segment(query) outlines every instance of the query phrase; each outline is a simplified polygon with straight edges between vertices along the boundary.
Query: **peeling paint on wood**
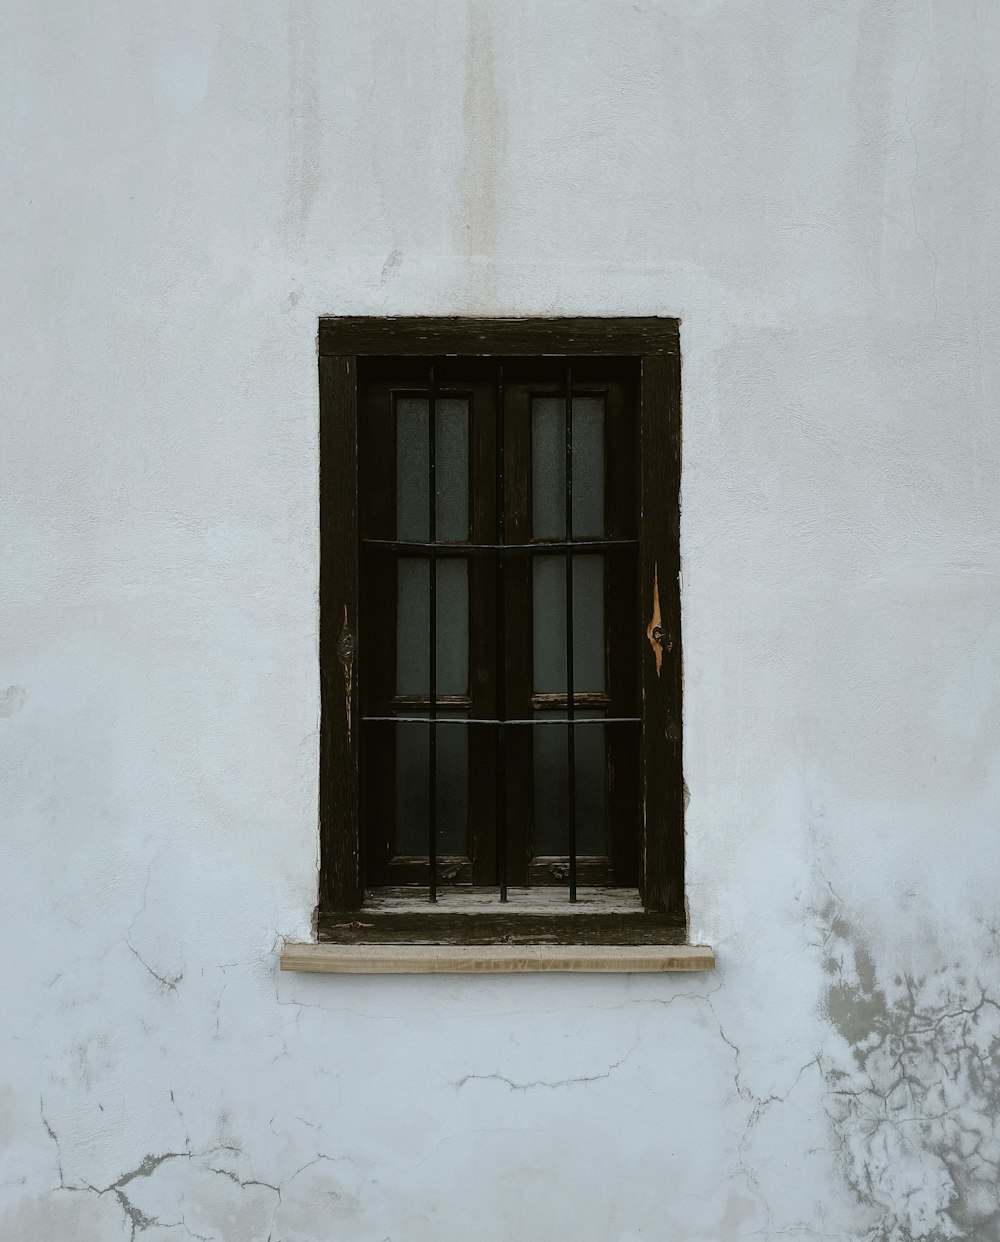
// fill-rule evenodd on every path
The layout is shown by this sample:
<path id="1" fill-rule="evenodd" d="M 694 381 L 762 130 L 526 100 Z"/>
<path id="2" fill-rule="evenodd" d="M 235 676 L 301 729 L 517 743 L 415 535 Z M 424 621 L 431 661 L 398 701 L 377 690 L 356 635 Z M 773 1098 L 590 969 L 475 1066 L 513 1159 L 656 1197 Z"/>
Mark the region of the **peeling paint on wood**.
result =
<path id="1" fill-rule="evenodd" d="M 345 716 L 348 742 L 349 746 L 352 741 L 352 702 L 353 666 L 355 647 L 354 637 L 349 626 L 348 609 L 345 603 L 343 611 L 343 618 L 337 644 L 337 657 L 343 668 L 345 711 Z"/>
<path id="2" fill-rule="evenodd" d="M 651 617 L 646 632 L 647 639 L 654 653 L 656 675 L 658 679 L 661 673 L 663 649 L 663 633 L 661 622 L 658 582 L 658 567 L 654 567 L 654 573 Z"/>

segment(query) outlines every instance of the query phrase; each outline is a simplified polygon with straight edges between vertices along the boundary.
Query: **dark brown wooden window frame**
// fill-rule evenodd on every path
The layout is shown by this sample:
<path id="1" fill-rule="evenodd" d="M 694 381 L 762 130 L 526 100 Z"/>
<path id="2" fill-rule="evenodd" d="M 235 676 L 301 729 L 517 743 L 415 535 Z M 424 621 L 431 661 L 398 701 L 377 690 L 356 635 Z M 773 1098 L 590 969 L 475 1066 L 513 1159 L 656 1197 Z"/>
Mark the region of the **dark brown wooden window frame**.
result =
<path id="1" fill-rule="evenodd" d="M 679 320 L 667 318 L 578 318 L 512 319 L 323 317 L 319 324 L 320 460 L 320 669 L 321 673 L 320 810 L 321 861 L 318 924 L 320 938 L 344 942 L 452 942 L 675 943 L 685 938 L 682 740 L 682 666 L 679 579 L 679 504 L 681 413 Z M 359 711 L 357 618 L 359 601 L 358 358 L 492 357 L 632 358 L 639 362 L 639 602 L 641 632 L 637 634 L 642 724 L 640 746 L 641 811 L 638 902 L 633 910 L 615 901 L 613 891 L 557 910 L 470 905 L 461 910 L 430 907 L 425 903 L 366 904 L 359 806 Z"/>

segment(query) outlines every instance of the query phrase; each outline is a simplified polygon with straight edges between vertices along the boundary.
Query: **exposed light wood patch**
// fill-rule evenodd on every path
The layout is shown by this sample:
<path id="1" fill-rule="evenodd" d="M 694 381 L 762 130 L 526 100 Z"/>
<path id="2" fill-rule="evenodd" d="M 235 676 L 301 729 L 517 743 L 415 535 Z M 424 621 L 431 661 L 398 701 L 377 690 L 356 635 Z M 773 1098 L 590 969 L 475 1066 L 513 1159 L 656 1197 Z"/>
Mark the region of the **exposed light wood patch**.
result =
<path id="1" fill-rule="evenodd" d="M 349 945 L 322 943 L 286 944 L 281 956 L 281 970 L 313 973 L 358 974 L 566 972 L 575 973 L 651 973 L 711 971 L 716 963 L 714 953 L 710 947 L 690 945 L 595 945 L 591 946 L 545 945 L 432 946 L 416 945 Z"/>

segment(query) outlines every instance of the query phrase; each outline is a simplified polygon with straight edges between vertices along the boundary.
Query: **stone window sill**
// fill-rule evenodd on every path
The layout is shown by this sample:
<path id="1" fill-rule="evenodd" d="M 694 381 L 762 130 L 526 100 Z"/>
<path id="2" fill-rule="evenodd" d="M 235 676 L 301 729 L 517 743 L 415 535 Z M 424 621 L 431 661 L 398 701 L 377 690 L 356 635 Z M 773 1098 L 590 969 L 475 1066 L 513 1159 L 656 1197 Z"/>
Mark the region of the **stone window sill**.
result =
<path id="1" fill-rule="evenodd" d="M 703 971 L 715 967 L 712 949 L 688 944 L 683 918 L 645 911 L 635 890 L 596 888 L 581 889 L 577 903 L 569 903 L 564 887 L 510 888 L 507 903 L 499 903 L 496 890 L 458 887 L 443 891 L 434 905 L 410 889 L 373 889 L 361 909 L 343 914 L 320 913 L 317 919 L 318 943 L 288 944 L 281 957 L 283 970 L 344 974 L 584 972 L 609 973 Z"/>
<path id="2" fill-rule="evenodd" d="M 571 972 L 612 973 L 689 972 L 713 970 L 715 963 L 714 951 L 709 947 L 686 944 L 598 945 L 541 944 L 459 945 L 294 943 L 286 944 L 280 960 L 281 970 L 314 973 L 365 974 Z"/>

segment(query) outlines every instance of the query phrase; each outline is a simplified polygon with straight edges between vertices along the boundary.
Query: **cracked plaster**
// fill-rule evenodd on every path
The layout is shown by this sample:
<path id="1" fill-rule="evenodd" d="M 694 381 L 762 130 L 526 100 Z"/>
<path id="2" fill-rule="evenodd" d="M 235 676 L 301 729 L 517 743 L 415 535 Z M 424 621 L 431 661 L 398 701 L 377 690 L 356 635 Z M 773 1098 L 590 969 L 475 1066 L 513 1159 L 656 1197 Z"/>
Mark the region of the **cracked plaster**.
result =
<path id="1" fill-rule="evenodd" d="M 5 215 L 2 386 L 7 405 L 1 459 L 0 912 L 8 952 L 0 1038 L 0 1237 L 25 1242 L 451 1242 L 834 1240 L 842 1242 L 998 1242 L 1000 1020 L 996 920 L 1000 610 L 997 318 L 1000 7 L 988 0 L 576 3 L 316 4 L 68 6 L 44 0 L 3 17 Z M 682 536 L 688 887 L 693 939 L 714 945 L 721 965 L 711 977 L 329 978 L 279 975 L 281 941 L 309 937 L 316 890 L 316 318 L 333 314 L 668 314 L 682 317 L 684 415 Z"/>
<path id="2" fill-rule="evenodd" d="M 973 971 L 963 962 L 927 962 L 922 968 L 885 974 L 869 937 L 844 923 L 841 904 L 833 895 L 820 911 L 824 926 L 824 968 L 830 977 L 825 996 L 825 1012 L 847 1047 L 832 1045 L 822 1065 L 827 1085 L 826 1105 L 848 1184 L 876 1218 L 866 1236 L 874 1242 L 941 1241 L 956 1238 L 990 1239 L 1000 1236 L 1000 980 L 994 956 Z"/>

